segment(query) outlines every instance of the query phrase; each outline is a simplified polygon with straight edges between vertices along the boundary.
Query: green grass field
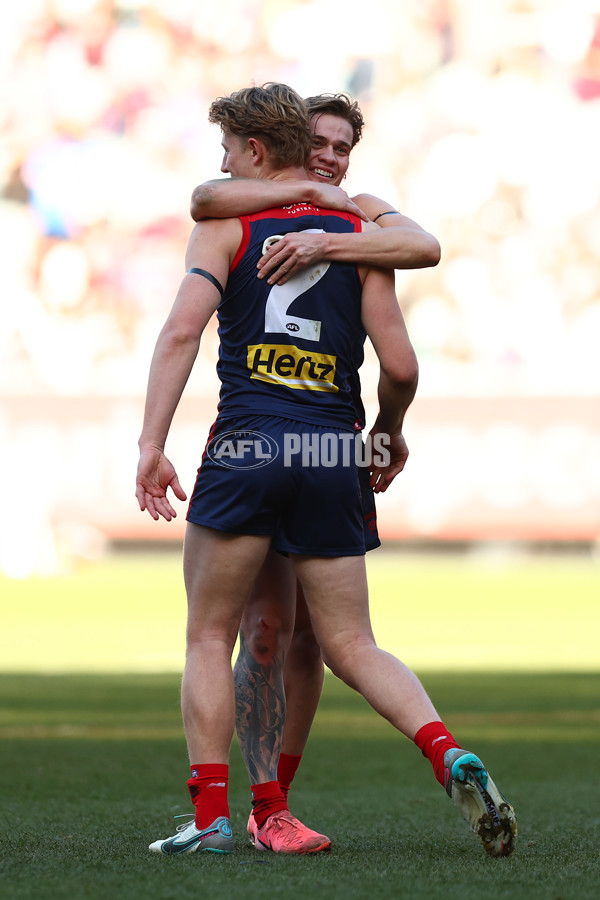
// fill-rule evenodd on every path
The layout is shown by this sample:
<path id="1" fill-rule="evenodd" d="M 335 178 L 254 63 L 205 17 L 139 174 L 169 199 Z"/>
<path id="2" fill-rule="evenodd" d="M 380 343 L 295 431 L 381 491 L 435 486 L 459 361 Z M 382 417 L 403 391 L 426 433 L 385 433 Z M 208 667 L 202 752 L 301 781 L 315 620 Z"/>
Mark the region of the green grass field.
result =
<path id="1" fill-rule="evenodd" d="M 383 554 L 370 564 L 375 628 L 381 644 L 401 654 L 418 672 L 448 725 L 463 744 L 481 755 L 518 812 L 519 836 L 515 855 L 505 860 L 489 860 L 433 777 L 428 762 L 351 691 L 329 676 L 310 742 L 290 798 L 294 813 L 333 838 L 333 852 L 306 859 L 256 853 L 243 839 L 249 804 L 247 780 L 237 748 L 232 750 L 231 809 L 238 851 L 229 857 L 195 856 L 171 859 L 148 855 L 148 842 L 173 833 L 173 816 L 186 810 L 187 762 L 178 703 L 184 609 L 178 557 L 118 557 L 81 569 L 69 577 L 0 583 L 3 622 L 0 690 L 0 897 L 20 900 L 74 898 L 264 898 L 451 898 L 474 900 L 487 896 L 552 900 L 595 898 L 600 894 L 599 831 L 600 695 L 598 565 L 590 560 L 515 560 L 505 566 L 493 559 L 431 559 Z"/>
<path id="2" fill-rule="evenodd" d="M 600 731 L 598 705 L 600 675 L 449 674 L 423 675 L 426 685 L 454 733 L 481 754 L 519 814 L 519 840 L 511 859 L 489 860 L 433 777 L 428 763 L 354 694 L 329 677 L 310 743 L 290 798 L 295 813 L 333 838 L 333 852 L 308 859 L 258 854 L 243 841 L 250 794 L 237 749 L 232 752 L 231 812 L 239 849 L 229 857 L 194 856 L 174 859 L 149 856 L 148 842 L 174 832 L 172 816 L 188 810 L 184 782 L 188 771 L 178 709 L 177 675 L 0 676 L 1 715 L 0 780 L 2 835 L 0 896 L 50 900 L 61 898 L 263 898 L 458 898 L 470 900 L 487 896 L 560 900 L 599 896 L 598 827 Z"/>
<path id="3" fill-rule="evenodd" d="M 517 558 L 477 555 L 464 557 L 412 556 L 381 550 L 367 555 L 373 624 L 379 643 L 413 667 L 423 670 L 470 669 L 600 671 L 600 561 L 592 558 Z M 180 554 L 157 552 L 151 554 L 119 555 L 80 567 L 66 576 L 13 581 L 0 577 L 0 671 L 114 671 L 179 672 L 182 666 L 185 603 Z"/>

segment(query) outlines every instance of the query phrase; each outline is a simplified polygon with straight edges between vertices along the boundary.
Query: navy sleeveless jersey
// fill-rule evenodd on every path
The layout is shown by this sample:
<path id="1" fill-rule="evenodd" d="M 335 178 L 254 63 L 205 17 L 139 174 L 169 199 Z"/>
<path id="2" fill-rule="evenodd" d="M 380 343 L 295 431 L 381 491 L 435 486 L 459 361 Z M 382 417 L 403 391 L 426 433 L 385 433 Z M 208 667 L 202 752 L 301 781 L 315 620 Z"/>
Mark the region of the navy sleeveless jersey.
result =
<path id="1" fill-rule="evenodd" d="M 240 218 L 243 229 L 242 241 L 231 266 L 227 284 L 218 311 L 220 347 L 217 369 L 221 384 L 219 408 L 220 416 L 235 416 L 248 413 L 272 415 L 309 423 L 355 429 L 364 425 L 358 369 L 363 362 L 365 333 L 361 321 L 361 284 L 356 265 L 347 263 L 322 262 L 309 266 L 284 285 L 271 286 L 257 278 L 257 262 L 273 240 L 290 232 L 360 232 L 361 220 L 350 214 L 317 208 L 307 204 L 296 204 L 289 207 L 272 209 Z"/>

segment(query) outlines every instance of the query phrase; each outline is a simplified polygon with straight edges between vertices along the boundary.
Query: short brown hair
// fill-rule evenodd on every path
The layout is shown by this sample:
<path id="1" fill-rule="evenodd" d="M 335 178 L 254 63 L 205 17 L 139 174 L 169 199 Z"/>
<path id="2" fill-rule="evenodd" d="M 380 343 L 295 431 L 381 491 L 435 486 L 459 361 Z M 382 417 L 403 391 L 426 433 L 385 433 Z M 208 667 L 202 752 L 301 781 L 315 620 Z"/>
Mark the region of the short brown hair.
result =
<path id="1" fill-rule="evenodd" d="M 306 98 L 310 118 L 319 114 L 329 114 L 341 117 L 348 121 L 352 128 L 353 134 L 352 148 L 358 143 L 362 136 L 362 130 L 364 126 L 364 120 L 358 102 L 348 95 L 343 93 L 326 93 Z"/>
<path id="2" fill-rule="evenodd" d="M 226 97 L 219 98 L 212 103 L 209 112 L 209 122 L 220 125 L 222 129 L 242 138 L 256 137 L 264 143 L 270 155 L 272 163 L 277 169 L 289 166 L 304 166 L 311 149 L 311 137 L 307 103 L 291 88 L 282 83 L 269 83 L 261 86 L 254 86 L 237 91 Z"/>

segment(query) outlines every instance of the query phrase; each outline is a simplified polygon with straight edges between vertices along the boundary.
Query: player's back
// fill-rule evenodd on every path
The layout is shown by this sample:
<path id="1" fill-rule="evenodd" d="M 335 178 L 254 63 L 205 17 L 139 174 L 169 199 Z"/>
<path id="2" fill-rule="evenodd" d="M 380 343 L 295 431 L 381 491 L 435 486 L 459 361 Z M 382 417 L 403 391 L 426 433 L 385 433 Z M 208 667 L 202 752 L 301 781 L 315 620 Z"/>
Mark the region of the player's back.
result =
<path id="1" fill-rule="evenodd" d="M 284 284 L 271 286 L 257 277 L 257 262 L 272 241 L 289 232 L 353 232 L 361 230 L 361 220 L 349 214 L 319 209 L 306 204 L 297 204 L 290 207 L 273 209 L 240 218 L 244 235 L 232 264 L 226 289 L 218 309 L 220 344 L 218 371 L 222 383 L 219 411 L 222 416 L 234 416 L 250 412 L 291 418 L 311 423 L 353 428 L 356 418 L 357 370 L 362 362 L 365 335 L 361 320 L 361 282 L 354 264 L 321 262 L 308 267 Z"/>

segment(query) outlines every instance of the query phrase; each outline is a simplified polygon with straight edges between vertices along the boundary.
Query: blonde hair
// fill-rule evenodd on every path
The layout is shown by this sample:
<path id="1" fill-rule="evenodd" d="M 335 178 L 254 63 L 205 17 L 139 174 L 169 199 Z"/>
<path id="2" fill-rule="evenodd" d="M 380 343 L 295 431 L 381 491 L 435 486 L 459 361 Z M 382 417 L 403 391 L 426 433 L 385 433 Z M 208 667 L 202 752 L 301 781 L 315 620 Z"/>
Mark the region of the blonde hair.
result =
<path id="1" fill-rule="evenodd" d="M 227 97 L 217 98 L 211 105 L 209 112 L 209 122 L 220 125 L 223 130 L 242 138 L 258 137 L 265 145 L 274 167 L 304 166 L 311 149 L 311 137 L 307 103 L 291 88 L 282 83 L 270 83 L 238 90 Z"/>

